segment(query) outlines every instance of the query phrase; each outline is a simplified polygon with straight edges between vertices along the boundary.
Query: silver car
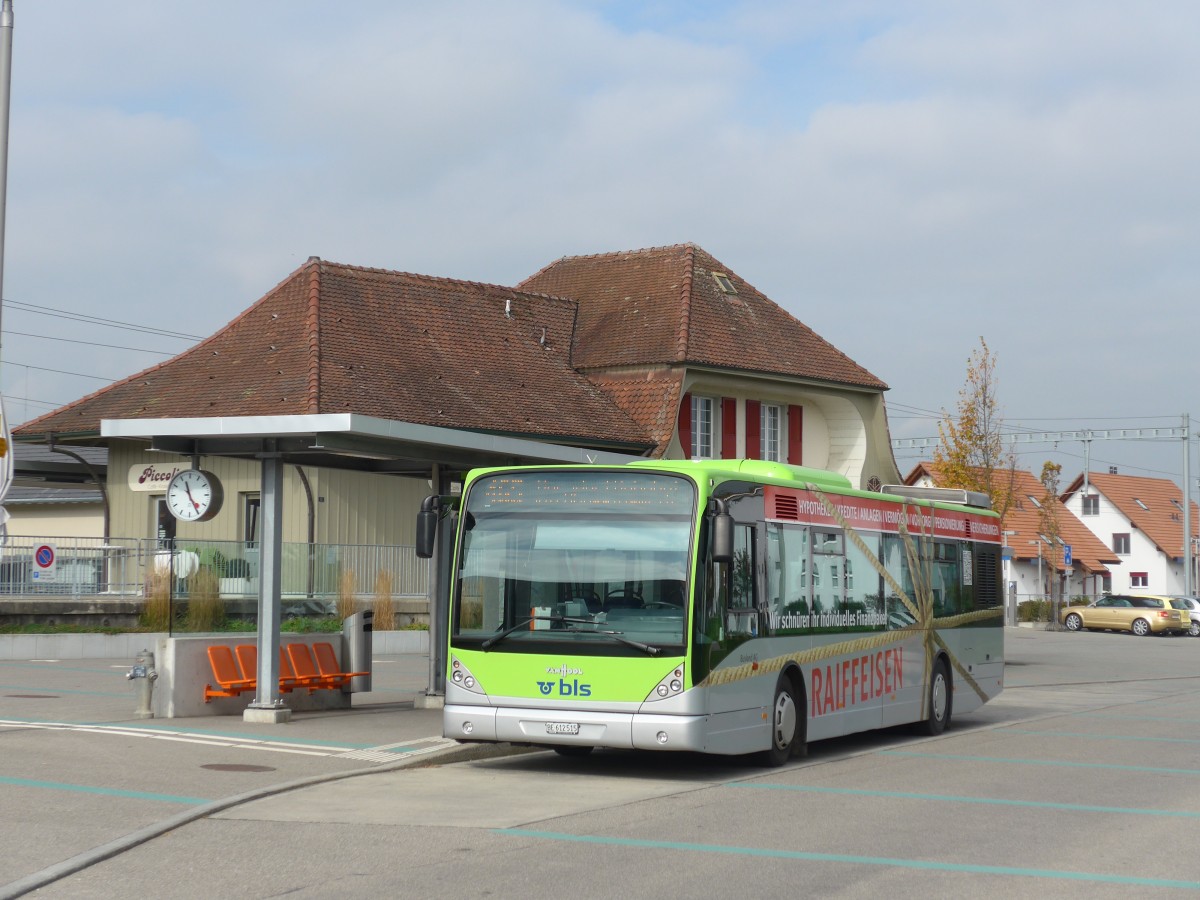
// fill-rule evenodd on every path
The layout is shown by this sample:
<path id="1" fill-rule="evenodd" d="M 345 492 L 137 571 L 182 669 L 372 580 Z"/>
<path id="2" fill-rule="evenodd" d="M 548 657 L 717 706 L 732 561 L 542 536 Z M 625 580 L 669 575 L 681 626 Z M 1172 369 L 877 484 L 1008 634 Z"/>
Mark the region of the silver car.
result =
<path id="1" fill-rule="evenodd" d="M 1172 595 L 1172 605 L 1180 609 L 1182 614 L 1185 609 L 1190 616 L 1190 626 L 1186 632 L 1192 636 L 1200 636 L 1200 599 L 1194 597 L 1178 595 Z"/>

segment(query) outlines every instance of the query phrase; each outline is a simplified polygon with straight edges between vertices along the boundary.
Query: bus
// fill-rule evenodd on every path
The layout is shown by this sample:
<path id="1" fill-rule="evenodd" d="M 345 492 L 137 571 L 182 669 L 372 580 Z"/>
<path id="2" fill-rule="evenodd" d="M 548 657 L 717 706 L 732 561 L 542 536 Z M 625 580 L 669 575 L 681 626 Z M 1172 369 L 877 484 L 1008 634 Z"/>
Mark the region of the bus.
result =
<path id="1" fill-rule="evenodd" d="M 547 747 L 570 757 L 608 748 L 752 755 L 775 767 L 806 752 L 808 742 L 901 724 L 916 724 L 921 733 L 941 734 L 955 712 L 970 712 L 1001 692 L 1003 681 L 1003 611 L 1000 568 L 1001 528 L 984 494 L 900 485 L 862 492 L 837 473 L 761 460 L 646 460 L 625 465 L 486 468 L 468 472 L 460 495 L 428 497 L 417 517 L 417 554 L 432 557 L 440 518 L 445 518 L 448 608 L 444 735 L 465 742 L 504 742 Z"/>

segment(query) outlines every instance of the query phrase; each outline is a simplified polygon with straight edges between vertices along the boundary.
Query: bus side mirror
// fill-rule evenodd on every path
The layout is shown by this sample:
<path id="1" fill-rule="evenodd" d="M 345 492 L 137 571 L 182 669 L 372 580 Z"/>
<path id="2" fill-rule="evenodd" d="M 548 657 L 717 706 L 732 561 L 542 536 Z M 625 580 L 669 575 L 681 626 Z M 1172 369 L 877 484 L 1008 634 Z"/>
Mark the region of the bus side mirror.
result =
<path id="1" fill-rule="evenodd" d="M 418 558 L 428 559 L 433 557 L 438 518 L 437 503 L 440 498 L 436 495 L 432 495 L 424 499 L 420 510 L 417 515 L 415 543 L 415 553 Z"/>
<path id="2" fill-rule="evenodd" d="M 713 561 L 719 563 L 729 563 L 733 561 L 733 519 L 723 501 L 714 501 L 717 505 L 716 511 L 712 518 L 711 541 L 711 556 Z"/>

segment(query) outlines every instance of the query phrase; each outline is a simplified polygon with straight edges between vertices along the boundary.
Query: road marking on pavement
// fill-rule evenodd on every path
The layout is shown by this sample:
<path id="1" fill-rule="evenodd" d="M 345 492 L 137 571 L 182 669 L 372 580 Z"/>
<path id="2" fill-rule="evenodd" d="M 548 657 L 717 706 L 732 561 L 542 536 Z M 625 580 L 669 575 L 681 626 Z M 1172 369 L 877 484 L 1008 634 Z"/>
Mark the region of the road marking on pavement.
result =
<path id="1" fill-rule="evenodd" d="M 420 740 L 349 751 L 337 755 L 341 758 L 381 762 L 393 762 L 399 757 L 407 757 L 431 753 L 441 749 L 457 746 L 457 740 L 441 738 L 427 738 Z"/>
<path id="2" fill-rule="evenodd" d="M 921 793 L 795 785 L 731 782 L 726 787 L 787 791 L 884 798 L 905 799 L 1030 808 L 1052 809 L 1063 811 L 1092 812 L 1188 818 L 1200 818 L 1200 812 L 1086 805 L 1050 802 Z"/>
<path id="3" fill-rule="evenodd" d="M 101 795 L 131 799 L 150 800 L 195 805 L 211 803 L 210 799 L 178 796 L 148 792 L 116 789 L 93 786 L 0 776 L 0 783 L 20 787 L 30 787 Z"/>
<path id="4" fill-rule="evenodd" d="M 941 862 L 921 860 L 796 851 L 776 849 L 568 834 L 510 828 L 492 830 L 495 834 L 544 840 L 645 849 L 664 849 L 805 861 L 830 862 L 956 873 L 982 874 L 1103 883 L 1147 887 L 1166 887 L 1200 890 L 1200 882 L 1166 879 L 1027 868 Z"/>
<path id="5" fill-rule="evenodd" d="M 1024 730 L 1012 729 L 1009 733 L 1050 737 L 1083 738 L 1105 740 L 1182 744 L 1200 744 L 1200 739 L 1146 736 L 1134 735 L 1121 735 L 1090 733 L 1082 733 L 1028 729 Z"/>
<path id="6" fill-rule="evenodd" d="M 313 756 L 342 758 L 378 762 L 391 762 L 411 755 L 424 754 L 455 745 L 456 741 L 440 738 L 429 738 L 372 747 L 311 743 L 295 740 L 281 741 L 199 732 L 175 731 L 151 727 L 122 726 L 16 720 L 0 720 L 0 728 L 38 729 L 56 731 L 70 731 L 117 736 L 143 738 L 216 747 L 229 747 Z"/>
<path id="7" fill-rule="evenodd" d="M 928 758 L 974 762 L 990 762 L 1040 766 L 1127 771 L 1170 774 L 1200 774 L 1200 769 L 1194 769 L 1099 763 L 1092 763 L 1064 760 L 1047 760 L 926 753 L 892 750 L 882 750 L 882 755 Z"/>

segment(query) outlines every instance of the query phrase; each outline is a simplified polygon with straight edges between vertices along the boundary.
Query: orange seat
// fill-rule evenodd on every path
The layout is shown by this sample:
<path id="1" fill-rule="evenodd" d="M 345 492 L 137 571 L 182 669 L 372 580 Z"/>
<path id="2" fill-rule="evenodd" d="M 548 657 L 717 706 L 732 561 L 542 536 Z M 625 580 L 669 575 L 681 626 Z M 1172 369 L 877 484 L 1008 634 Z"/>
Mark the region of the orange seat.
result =
<path id="1" fill-rule="evenodd" d="M 313 645 L 313 651 L 320 674 L 331 681 L 334 687 L 341 687 L 349 683 L 354 677 L 370 675 L 370 671 L 360 672 L 342 672 L 331 644 L 327 642 L 318 642 Z"/>
<path id="2" fill-rule="evenodd" d="M 209 684 L 205 685 L 204 696 L 206 704 L 216 697 L 234 697 L 256 688 L 256 679 L 252 677 L 247 679 L 239 668 L 232 649 L 224 645 L 212 645 L 207 648 L 207 654 L 219 689 L 215 689 Z"/>
<path id="3" fill-rule="evenodd" d="M 310 650 L 307 644 L 297 643 L 289 643 L 287 647 L 287 652 L 290 659 L 295 676 L 300 684 L 311 689 L 331 689 L 341 685 L 334 679 L 327 678 L 320 673 L 315 664 Z"/>
<path id="4" fill-rule="evenodd" d="M 239 645 L 235 648 L 237 659 L 239 663 L 244 677 L 248 679 L 256 679 L 258 659 L 257 652 L 257 645 Z M 285 648 L 280 646 L 280 663 L 279 688 L 282 693 L 288 693 L 301 685 L 296 677 Z"/>

